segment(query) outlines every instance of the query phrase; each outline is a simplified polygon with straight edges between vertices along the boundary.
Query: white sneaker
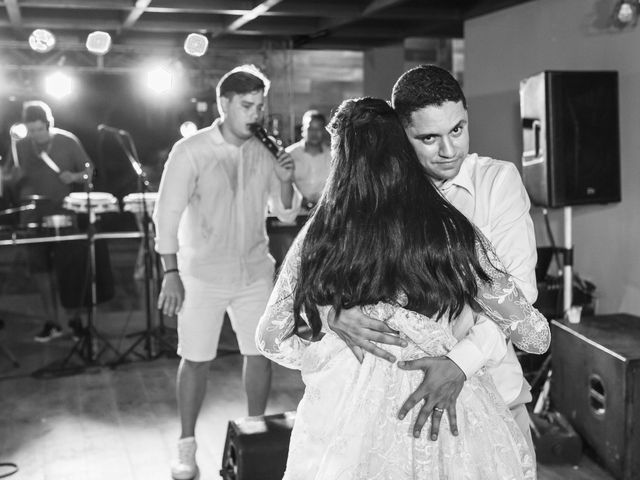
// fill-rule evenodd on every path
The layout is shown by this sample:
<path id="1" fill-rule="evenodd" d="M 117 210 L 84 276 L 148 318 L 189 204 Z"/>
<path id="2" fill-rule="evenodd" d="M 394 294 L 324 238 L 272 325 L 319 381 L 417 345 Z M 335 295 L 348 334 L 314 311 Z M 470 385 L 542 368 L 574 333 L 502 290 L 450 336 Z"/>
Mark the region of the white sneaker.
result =
<path id="1" fill-rule="evenodd" d="M 197 445 L 194 437 L 189 437 L 178 440 L 177 458 L 171 463 L 171 472 L 173 480 L 192 480 L 197 476 L 198 472 L 195 456 Z"/>

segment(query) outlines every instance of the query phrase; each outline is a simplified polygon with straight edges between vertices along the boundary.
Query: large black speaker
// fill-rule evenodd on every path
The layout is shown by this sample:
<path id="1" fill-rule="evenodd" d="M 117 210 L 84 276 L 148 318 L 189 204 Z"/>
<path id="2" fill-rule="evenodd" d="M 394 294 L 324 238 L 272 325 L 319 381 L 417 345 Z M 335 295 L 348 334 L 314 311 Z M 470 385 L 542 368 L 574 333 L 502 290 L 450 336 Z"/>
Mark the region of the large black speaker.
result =
<path id="1" fill-rule="evenodd" d="M 523 148 L 522 169 L 523 181 L 534 205 L 552 207 L 617 202 L 621 201 L 618 90 L 618 76 L 616 71 L 545 71 L 520 82 L 520 103 L 523 131 Z"/>
<path id="2" fill-rule="evenodd" d="M 247 417 L 229 422 L 220 473 L 224 480 L 281 480 L 285 471 L 291 433 L 295 419 L 295 410 L 278 414 L 265 416 Z"/>

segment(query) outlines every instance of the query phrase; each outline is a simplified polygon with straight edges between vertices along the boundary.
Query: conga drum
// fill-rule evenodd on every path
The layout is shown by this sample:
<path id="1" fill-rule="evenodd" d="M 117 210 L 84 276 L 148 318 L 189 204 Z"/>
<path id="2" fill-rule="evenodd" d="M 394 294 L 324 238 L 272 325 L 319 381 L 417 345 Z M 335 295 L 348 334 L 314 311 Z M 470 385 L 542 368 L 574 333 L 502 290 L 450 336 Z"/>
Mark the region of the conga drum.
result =
<path id="1" fill-rule="evenodd" d="M 91 280 L 88 275 L 91 260 L 85 240 L 62 242 L 57 246 L 54 258 L 54 264 L 58 275 L 59 291 L 62 305 L 66 308 L 76 308 L 91 305 Z M 105 214 L 118 213 L 119 209 L 116 197 L 106 192 L 72 192 L 63 200 L 63 207 L 76 212 L 80 229 L 84 229 L 83 221 L 89 218 L 91 223 Z M 94 244 L 95 252 L 95 270 L 97 293 L 97 303 L 101 303 L 114 297 L 114 283 L 108 248 L 106 240 L 96 240 Z"/>
<path id="2" fill-rule="evenodd" d="M 96 215 L 109 212 L 118 212 L 119 209 L 116 197 L 110 193 L 104 192 L 72 192 L 63 200 L 63 207 L 78 213 L 89 213 L 89 209 Z"/>
<path id="3" fill-rule="evenodd" d="M 116 197 L 110 193 L 104 192 L 71 192 L 68 196 L 64 198 L 63 207 L 76 213 L 78 217 L 78 226 L 82 231 L 87 227 L 86 222 L 93 223 L 104 214 L 113 213 L 118 213 L 119 209 Z"/>
<path id="4" fill-rule="evenodd" d="M 144 209 L 146 204 L 146 210 L 150 218 L 151 217 L 158 197 L 158 192 L 151 192 L 139 193 L 130 193 L 123 198 L 123 211 L 133 213 L 138 224 L 140 231 L 143 231 L 142 224 L 144 217 Z"/>

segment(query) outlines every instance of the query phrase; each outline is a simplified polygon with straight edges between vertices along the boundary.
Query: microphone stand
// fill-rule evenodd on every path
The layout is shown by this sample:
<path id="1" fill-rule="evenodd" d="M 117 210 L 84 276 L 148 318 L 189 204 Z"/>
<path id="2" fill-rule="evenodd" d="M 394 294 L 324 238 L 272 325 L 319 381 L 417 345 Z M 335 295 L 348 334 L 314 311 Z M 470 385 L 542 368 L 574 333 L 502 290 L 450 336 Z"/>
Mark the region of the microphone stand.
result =
<path id="1" fill-rule="evenodd" d="M 161 315 L 158 327 L 154 327 L 152 316 L 152 294 L 150 286 L 154 276 L 154 268 L 152 259 L 151 236 L 152 223 L 147 204 L 147 196 L 149 183 L 143 170 L 133 140 L 127 131 L 119 130 L 115 132 L 117 140 L 123 149 L 138 178 L 138 188 L 142 198 L 142 219 L 144 276 L 145 318 L 146 322 L 144 330 L 127 335 L 127 337 L 139 337 L 110 365 L 114 368 L 120 364 L 125 362 L 128 355 L 132 353 L 150 360 L 158 357 L 160 353 L 156 351 L 156 347 L 161 346 L 170 351 L 176 350 L 164 338 L 165 329 Z M 135 351 L 139 344 L 144 343 L 146 357 Z M 124 143 L 124 137 L 128 146 Z"/>

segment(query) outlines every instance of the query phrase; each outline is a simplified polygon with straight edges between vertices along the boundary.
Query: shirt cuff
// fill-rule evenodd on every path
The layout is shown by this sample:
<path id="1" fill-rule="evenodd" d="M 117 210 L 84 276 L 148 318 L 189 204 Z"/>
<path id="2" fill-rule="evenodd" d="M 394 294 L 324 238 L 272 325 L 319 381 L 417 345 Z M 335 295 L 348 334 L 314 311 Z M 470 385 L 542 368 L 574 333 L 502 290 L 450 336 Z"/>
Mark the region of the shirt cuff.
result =
<path id="1" fill-rule="evenodd" d="M 302 200 L 303 199 L 301 194 L 294 185 L 293 190 L 292 204 L 290 209 L 285 208 L 279 195 L 275 198 L 277 203 L 273 213 L 274 213 L 281 222 L 294 224 L 296 222 L 296 218 L 300 212 L 301 208 Z"/>
<path id="2" fill-rule="evenodd" d="M 179 245 L 177 239 L 170 239 L 172 240 L 164 239 L 159 238 L 161 237 L 156 237 L 155 242 L 155 248 L 154 248 L 157 253 L 162 255 L 167 254 L 176 254 L 179 249 Z"/>
<path id="3" fill-rule="evenodd" d="M 446 356 L 451 360 L 462 370 L 466 377 L 468 379 L 484 366 L 484 356 L 474 343 L 467 339 L 462 339 L 450 350 Z"/>

